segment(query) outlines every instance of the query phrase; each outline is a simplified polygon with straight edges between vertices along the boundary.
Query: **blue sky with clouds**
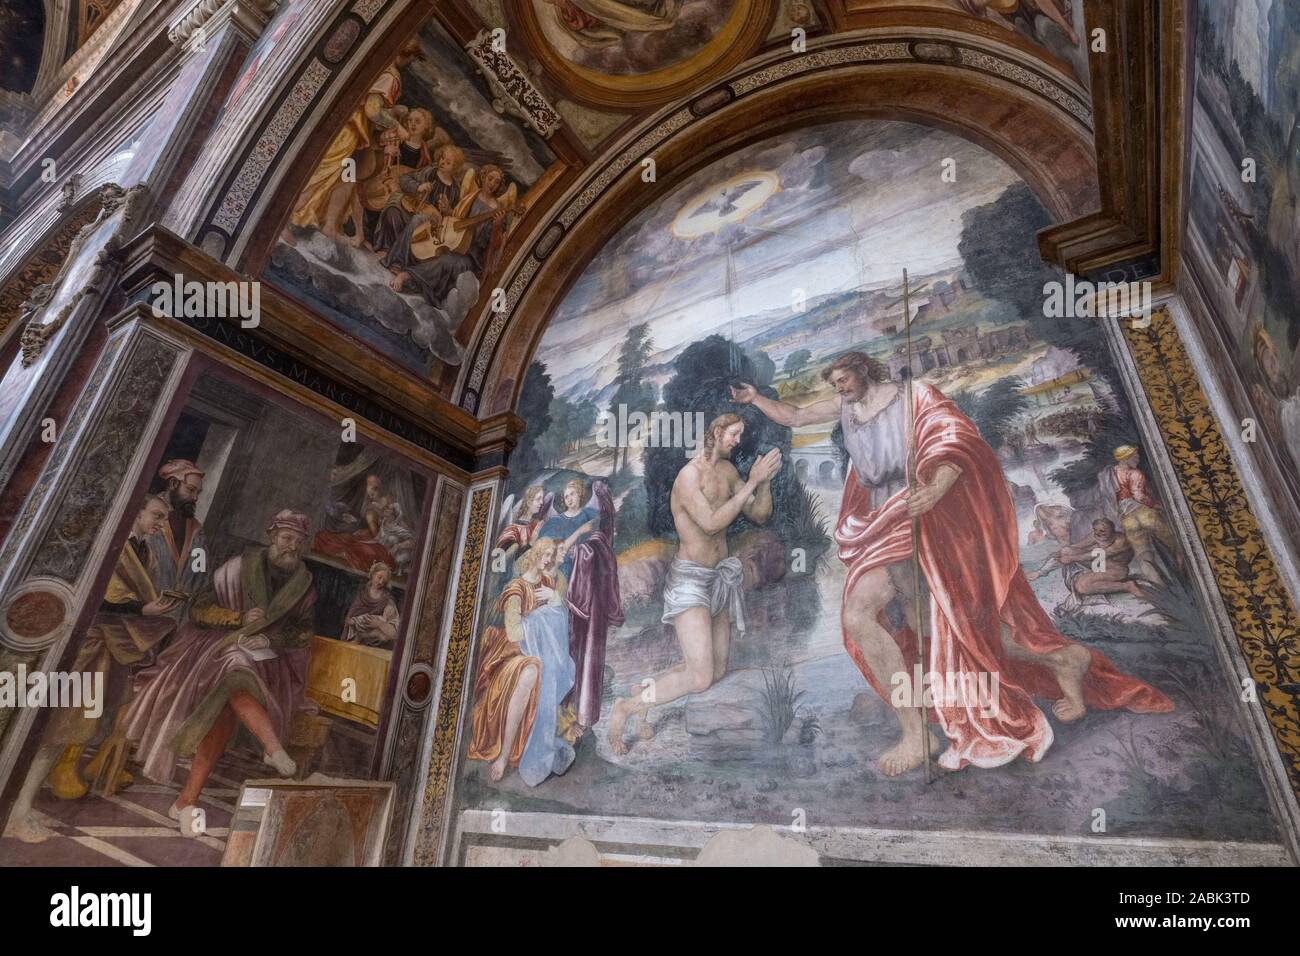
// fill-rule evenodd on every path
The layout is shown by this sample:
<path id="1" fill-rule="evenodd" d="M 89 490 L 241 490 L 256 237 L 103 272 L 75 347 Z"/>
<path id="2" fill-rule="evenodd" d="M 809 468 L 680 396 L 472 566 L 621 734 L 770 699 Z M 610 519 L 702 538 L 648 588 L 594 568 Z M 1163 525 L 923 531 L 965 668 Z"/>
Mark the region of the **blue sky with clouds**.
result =
<path id="1" fill-rule="evenodd" d="M 611 348 L 637 322 L 650 321 L 655 347 L 663 349 L 742 326 L 744 317 L 792 302 L 797 288 L 810 300 L 829 292 L 898 284 L 904 267 L 918 277 L 958 266 L 961 217 L 967 209 L 993 201 L 1019 177 L 995 155 L 955 135 L 906 122 L 853 120 L 796 130 L 741 150 L 699 171 L 631 221 L 597 256 L 561 304 L 536 354 L 558 376 L 584 364 Z M 744 219 L 693 239 L 678 238 L 669 228 L 683 207 L 735 176 L 751 171 L 776 172 L 781 186 Z M 956 182 L 942 182 L 943 163 L 948 157 L 956 161 Z M 736 280 L 730 297 L 726 294 L 728 248 L 733 258 Z"/>

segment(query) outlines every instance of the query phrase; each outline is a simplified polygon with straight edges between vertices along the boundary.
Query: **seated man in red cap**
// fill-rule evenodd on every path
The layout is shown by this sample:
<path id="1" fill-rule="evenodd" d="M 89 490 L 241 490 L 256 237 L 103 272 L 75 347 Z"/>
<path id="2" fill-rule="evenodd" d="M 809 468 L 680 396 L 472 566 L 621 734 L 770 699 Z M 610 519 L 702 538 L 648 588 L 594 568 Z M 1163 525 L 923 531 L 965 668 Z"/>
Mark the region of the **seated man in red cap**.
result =
<path id="1" fill-rule="evenodd" d="M 171 783 L 177 755 L 194 755 L 187 780 L 171 811 L 186 836 L 199 836 L 196 808 L 200 792 L 240 723 L 261 743 L 265 761 L 282 776 L 293 776 L 297 767 L 282 745 L 297 709 L 311 706 L 304 698 L 308 646 L 314 631 L 313 609 L 316 595 L 310 572 L 302 562 L 303 547 L 310 535 L 310 521 L 302 512 L 286 509 L 276 513 L 268 529 L 269 545 L 250 548 L 218 567 L 209 588 L 194 600 L 188 622 L 156 663 L 136 675 L 134 697 L 123 720 L 127 737 L 134 742 L 146 776 L 160 783 Z"/>

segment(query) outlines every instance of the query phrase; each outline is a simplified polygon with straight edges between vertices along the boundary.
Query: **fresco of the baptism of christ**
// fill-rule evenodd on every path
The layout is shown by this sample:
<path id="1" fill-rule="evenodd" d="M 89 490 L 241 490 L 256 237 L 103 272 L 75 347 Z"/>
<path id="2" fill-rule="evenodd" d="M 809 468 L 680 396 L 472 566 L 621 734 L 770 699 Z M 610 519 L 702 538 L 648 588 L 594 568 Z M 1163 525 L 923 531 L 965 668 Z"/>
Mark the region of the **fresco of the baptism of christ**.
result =
<path id="1" fill-rule="evenodd" d="M 378 76 L 314 164 L 275 247 L 266 276 L 313 307 L 338 326 L 417 375 L 428 376 L 437 362 L 457 366 L 464 357 L 454 334 L 478 302 L 491 292 L 486 282 L 499 265 L 508 238 L 530 206 L 532 189 L 555 158 L 540 137 L 518 120 L 493 111 L 493 96 L 471 61 L 436 21 L 429 21 Z"/>
<path id="2" fill-rule="evenodd" d="M 1045 318 L 1041 290 L 1062 277 L 1033 253 L 1034 235 L 1051 220 L 1031 191 L 1002 160 L 953 135 L 900 122 L 856 120 L 800 129 L 749 146 L 695 173 L 626 225 L 573 286 L 537 348 L 517 405 L 528 431 L 512 456 L 479 623 L 458 798 L 461 808 L 786 825 L 795 806 L 820 826 L 982 830 L 1083 837 L 1104 804 L 1109 835 L 1255 841 L 1276 840 L 1267 800 L 1181 546 L 1157 451 L 1143 438 L 1109 343 L 1093 319 Z M 945 157 L 962 170 L 955 183 L 938 183 Z"/>

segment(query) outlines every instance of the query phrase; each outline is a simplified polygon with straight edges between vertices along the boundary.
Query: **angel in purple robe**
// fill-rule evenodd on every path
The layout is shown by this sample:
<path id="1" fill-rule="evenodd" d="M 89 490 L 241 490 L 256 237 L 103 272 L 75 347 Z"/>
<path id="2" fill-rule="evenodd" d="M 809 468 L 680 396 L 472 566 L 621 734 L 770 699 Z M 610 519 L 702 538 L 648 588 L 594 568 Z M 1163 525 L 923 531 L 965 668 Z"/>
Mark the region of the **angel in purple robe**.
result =
<path id="1" fill-rule="evenodd" d="M 566 579 L 565 601 L 570 613 L 570 651 L 578 673 L 573 687 L 562 703 L 575 709 L 579 730 L 584 733 L 599 721 L 603 693 L 605 649 L 608 629 L 625 623 L 619 590 L 617 561 L 613 546 L 616 506 L 605 481 L 594 481 L 592 497 L 580 508 L 585 492 L 582 480 L 574 479 L 566 484 L 563 493 L 565 512 L 548 516 L 538 531 L 538 537 L 548 537 L 562 542 L 560 571 Z"/>

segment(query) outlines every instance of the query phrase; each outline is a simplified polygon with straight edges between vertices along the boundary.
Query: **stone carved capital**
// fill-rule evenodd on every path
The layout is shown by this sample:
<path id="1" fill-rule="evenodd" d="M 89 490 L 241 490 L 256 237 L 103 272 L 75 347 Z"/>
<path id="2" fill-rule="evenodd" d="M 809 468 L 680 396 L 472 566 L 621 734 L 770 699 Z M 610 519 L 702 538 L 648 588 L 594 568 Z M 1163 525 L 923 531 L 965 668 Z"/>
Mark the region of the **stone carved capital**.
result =
<path id="1" fill-rule="evenodd" d="M 99 291 L 105 285 L 106 273 L 116 262 L 118 251 L 127 238 L 148 196 L 147 188 L 141 183 L 126 189 L 114 183 L 106 183 L 98 189 L 99 212 L 95 219 L 83 227 L 71 243 L 58 276 L 51 282 L 36 287 L 20 308 L 19 321 L 24 324 L 20 337 L 21 361 L 24 368 L 29 367 L 37 361 L 49 340 L 53 337 L 84 298 Z M 71 263 L 75 261 L 84 244 L 100 225 L 120 212 L 121 217 L 116 229 L 104 242 L 96 257 L 96 268 L 84 285 L 64 303 L 52 319 L 46 319 L 45 312 L 53 299 Z"/>
<path id="2" fill-rule="evenodd" d="M 220 24 L 228 20 L 238 22 L 252 38 L 259 34 L 279 4 L 279 0 L 198 0 L 176 21 L 168 28 L 168 37 L 176 45 L 183 46 L 211 31 Z"/>

